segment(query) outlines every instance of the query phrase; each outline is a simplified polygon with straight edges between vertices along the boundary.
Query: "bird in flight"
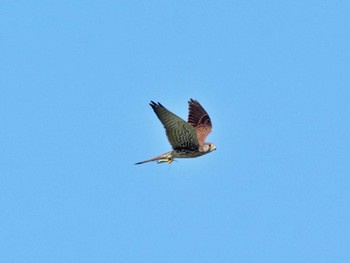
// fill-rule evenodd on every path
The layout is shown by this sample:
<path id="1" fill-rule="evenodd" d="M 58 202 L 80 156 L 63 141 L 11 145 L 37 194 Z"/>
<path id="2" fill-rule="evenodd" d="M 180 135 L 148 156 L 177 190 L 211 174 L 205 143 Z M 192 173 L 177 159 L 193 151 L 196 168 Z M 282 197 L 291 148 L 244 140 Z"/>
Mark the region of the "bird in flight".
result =
<path id="1" fill-rule="evenodd" d="M 187 122 L 165 108 L 162 104 L 151 101 L 150 105 L 165 128 L 167 137 L 172 147 L 173 150 L 158 156 L 135 164 L 142 164 L 147 162 L 156 161 L 159 163 L 167 162 L 169 164 L 173 162 L 174 158 L 195 158 L 209 153 L 217 149 L 215 145 L 204 141 L 212 129 L 212 124 L 209 116 L 207 113 L 197 100 L 190 99 L 188 103 L 189 105 L 189 113 Z"/>

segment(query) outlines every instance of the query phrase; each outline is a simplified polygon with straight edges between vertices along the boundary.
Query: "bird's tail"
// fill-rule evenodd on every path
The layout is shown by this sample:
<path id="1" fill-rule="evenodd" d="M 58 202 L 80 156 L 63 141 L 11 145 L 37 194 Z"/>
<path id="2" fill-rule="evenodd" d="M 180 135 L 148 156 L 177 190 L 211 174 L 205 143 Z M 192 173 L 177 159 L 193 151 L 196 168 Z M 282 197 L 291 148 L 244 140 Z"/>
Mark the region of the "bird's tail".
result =
<path id="1" fill-rule="evenodd" d="M 172 153 L 171 151 L 166 153 L 165 153 L 156 157 L 143 161 L 135 163 L 135 165 L 141 164 L 154 161 L 158 161 L 156 162 L 159 163 L 167 162 L 169 165 L 173 160 L 174 159 L 171 154 Z"/>

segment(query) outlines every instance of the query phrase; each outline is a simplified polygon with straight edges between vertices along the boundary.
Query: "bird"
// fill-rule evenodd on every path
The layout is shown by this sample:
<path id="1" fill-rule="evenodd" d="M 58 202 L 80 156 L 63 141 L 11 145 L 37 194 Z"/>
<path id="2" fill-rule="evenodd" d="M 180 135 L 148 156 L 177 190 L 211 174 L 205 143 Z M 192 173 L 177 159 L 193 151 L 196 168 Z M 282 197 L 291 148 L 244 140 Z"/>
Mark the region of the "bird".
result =
<path id="1" fill-rule="evenodd" d="M 163 154 L 147 160 L 135 163 L 137 165 L 149 162 L 155 161 L 158 163 L 172 163 L 175 158 L 195 158 L 209 153 L 217 149 L 213 143 L 205 142 L 206 138 L 212 130 L 212 125 L 211 120 L 208 114 L 198 101 L 191 98 L 188 102 L 188 120 L 187 122 L 168 110 L 160 102 L 156 103 L 153 101 L 149 104 L 152 108 L 158 118 L 164 126 L 168 140 L 172 147 L 172 150 Z"/>

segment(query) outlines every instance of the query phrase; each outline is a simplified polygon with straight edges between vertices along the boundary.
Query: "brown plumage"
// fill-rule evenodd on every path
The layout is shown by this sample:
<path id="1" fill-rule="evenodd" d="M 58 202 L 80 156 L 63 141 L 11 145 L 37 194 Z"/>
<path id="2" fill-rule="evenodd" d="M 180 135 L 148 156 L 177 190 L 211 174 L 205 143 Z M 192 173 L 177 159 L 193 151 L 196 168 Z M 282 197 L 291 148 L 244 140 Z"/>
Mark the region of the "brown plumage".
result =
<path id="1" fill-rule="evenodd" d="M 191 99 L 190 98 L 189 105 L 189 110 L 188 123 L 189 123 L 196 129 L 197 135 L 197 139 L 199 143 L 200 144 L 204 144 L 205 142 L 206 137 L 208 136 L 212 129 L 212 124 L 209 115 L 199 103 L 198 101 Z"/>
<path id="2" fill-rule="evenodd" d="M 151 101 L 150 105 L 165 128 L 167 137 L 173 149 L 172 151 L 166 153 L 148 160 L 136 163 L 137 164 L 141 164 L 146 162 L 155 161 L 159 163 L 164 162 L 171 163 L 174 158 L 194 158 L 209 153 L 216 149 L 215 145 L 204 141 L 212 129 L 212 124 L 208 114 L 197 100 L 190 99 L 189 104 L 189 109 L 188 122 L 185 121 L 165 108 L 162 104 Z"/>

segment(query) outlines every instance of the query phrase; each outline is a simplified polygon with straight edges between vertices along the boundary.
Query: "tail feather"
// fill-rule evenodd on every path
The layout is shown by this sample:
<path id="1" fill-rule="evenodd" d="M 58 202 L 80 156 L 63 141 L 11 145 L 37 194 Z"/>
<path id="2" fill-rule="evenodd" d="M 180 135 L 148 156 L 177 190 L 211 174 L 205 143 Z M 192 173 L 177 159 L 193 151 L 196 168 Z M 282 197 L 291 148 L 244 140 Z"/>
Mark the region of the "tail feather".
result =
<path id="1" fill-rule="evenodd" d="M 135 163 L 135 165 L 137 165 L 149 162 L 156 161 L 159 163 L 164 162 L 166 162 L 171 163 L 173 159 L 171 155 L 171 151 L 169 152 L 168 152 L 164 154 L 158 156 L 147 160 Z"/>

